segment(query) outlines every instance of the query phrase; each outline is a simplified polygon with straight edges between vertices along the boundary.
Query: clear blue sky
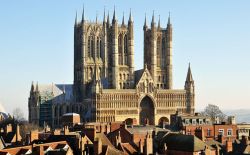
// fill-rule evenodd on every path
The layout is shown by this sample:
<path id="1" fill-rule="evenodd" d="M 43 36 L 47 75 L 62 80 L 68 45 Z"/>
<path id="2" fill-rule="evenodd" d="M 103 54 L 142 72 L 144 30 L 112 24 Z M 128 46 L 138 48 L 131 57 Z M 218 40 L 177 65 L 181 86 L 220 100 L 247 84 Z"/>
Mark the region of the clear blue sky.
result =
<path id="1" fill-rule="evenodd" d="M 202 109 L 209 103 L 218 105 L 223 109 L 231 109 L 250 108 L 250 23 L 250 1 L 232 1 L 228 0 L 198 1 L 200 0 L 179 1 L 157 0 L 159 1 L 137 0 L 116 0 L 92 0 L 90 1 L 84 1 L 85 7 L 85 15 L 88 20 L 95 20 L 96 14 L 98 15 L 98 19 L 102 21 L 104 5 L 111 15 L 115 4 L 119 22 L 121 21 L 123 12 L 125 13 L 125 18 L 127 21 L 130 7 L 133 13 L 135 29 L 135 60 L 136 69 L 142 68 L 143 58 L 143 27 L 145 12 L 147 16 L 148 25 L 154 9 L 157 21 L 160 13 L 162 27 L 166 26 L 167 22 L 168 12 L 170 11 L 174 30 L 173 37 L 174 88 L 183 88 L 189 62 L 191 63 L 192 71 L 195 82 L 196 90 L 196 109 Z M 45 0 L 41 1 L 31 0 L 16 1 L 12 0 L 0 1 L 0 102 L 7 112 L 12 113 L 12 109 L 16 107 L 21 107 L 27 116 L 29 90 L 32 81 L 37 81 L 40 83 L 73 83 L 73 29 L 76 11 L 81 15 L 83 3 L 83 0 L 76 0 L 72 1 L 66 0 Z"/>

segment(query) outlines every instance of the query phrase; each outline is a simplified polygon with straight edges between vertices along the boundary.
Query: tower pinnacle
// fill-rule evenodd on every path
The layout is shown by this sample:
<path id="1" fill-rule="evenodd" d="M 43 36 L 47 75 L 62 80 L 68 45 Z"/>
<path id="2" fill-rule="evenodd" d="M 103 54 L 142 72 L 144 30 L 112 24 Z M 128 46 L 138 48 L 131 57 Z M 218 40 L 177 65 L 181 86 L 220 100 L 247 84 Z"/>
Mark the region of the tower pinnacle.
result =
<path id="1" fill-rule="evenodd" d="M 124 11 L 123 14 L 122 25 L 125 25 L 124 20 Z"/>
<path id="2" fill-rule="evenodd" d="M 38 81 L 36 84 L 36 92 L 40 91 L 39 90 L 38 85 Z"/>
<path id="3" fill-rule="evenodd" d="M 144 27 L 147 27 L 146 14 L 145 12 L 145 16 Z"/>
<path id="4" fill-rule="evenodd" d="M 31 91 L 32 92 L 34 92 L 34 82 L 32 80 Z"/>
<path id="5" fill-rule="evenodd" d="M 154 9 L 153 11 L 152 19 L 151 23 L 151 27 L 154 27 L 155 24 L 154 19 Z"/>
<path id="6" fill-rule="evenodd" d="M 77 24 L 77 12 L 76 10 L 75 22 L 75 27 Z"/>
<path id="7" fill-rule="evenodd" d="M 159 16 L 158 25 L 158 29 L 160 29 L 160 14 Z"/>
<path id="8" fill-rule="evenodd" d="M 108 26 L 110 23 L 109 16 L 109 12 L 108 10 L 107 21 Z"/>
<path id="9" fill-rule="evenodd" d="M 191 71 L 190 62 L 189 64 L 188 71 L 186 79 L 186 82 L 192 82 L 193 80 L 192 74 Z"/>
<path id="10" fill-rule="evenodd" d="M 133 22 L 133 16 L 132 18 L 131 7 L 130 9 L 129 22 Z"/>
<path id="11" fill-rule="evenodd" d="M 168 23 L 168 25 L 171 25 L 170 18 L 170 13 L 169 11 Z"/>
<path id="12" fill-rule="evenodd" d="M 83 5 L 82 18 L 82 23 L 84 23 L 85 18 L 84 7 L 84 3 Z"/>
<path id="13" fill-rule="evenodd" d="M 112 23 L 116 22 L 115 7 L 114 5 L 114 11 L 113 16 Z"/>
<path id="14" fill-rule="evenodd" d="M 105 12 L 105 8 L 104 6 L 104 11 L 103 22 L 106 23 L 106 16 Z"/>

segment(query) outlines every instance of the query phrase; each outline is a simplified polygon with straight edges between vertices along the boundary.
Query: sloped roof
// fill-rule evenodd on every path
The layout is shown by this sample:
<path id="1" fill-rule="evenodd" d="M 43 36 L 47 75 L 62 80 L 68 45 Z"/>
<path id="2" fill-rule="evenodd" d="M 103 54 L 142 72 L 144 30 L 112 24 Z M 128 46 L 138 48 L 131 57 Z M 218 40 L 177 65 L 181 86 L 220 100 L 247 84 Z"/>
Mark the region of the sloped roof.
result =
<path id="1" fill-rule="evenodd" d="M 47 97 L 52 96 L 52 99 L 59 102 L 60 101 L 65 101 L 63 100 L 69 101 L 73 99 L 73 85 L 71 84 L 39 84 L 38 87 L 39 93 L 41 97 Z"/>
<path id="2" fill-rule="evenodd" d="M 8 132 L 6 136 L 4 138 L 3 136 L 5 143 L 11 143 L 16 134 L 15 132 Z"/>
<path id="3" fill-rule="evenodd" d="M 97 133 L 95 138 L 100 139 L 102 141 L 102 145 L 106 145 L 112 147 L 114 147 L 107 137 L 106 138 L 105 134 L 101 133 Z"/>
<path id="4" fill-rule="evenodd" d="M 136 154 L 137 152 L 136 148 L 130 144 L 128 143 L 120 143 L 120 146 L 123 152 L 125 152 L 127 154 Z"/>
<path id="5" fill-rule="evenodd" d="M 244 150 L 243 153 L 246 154 L 250 154 L 250 145 L 247 145 Z"/>
<path id="6" fill-rule="evenodd" d="M 103 154 L 106 155 L 119 155 L 126 154 L 122 152 L 113 147 L 109 146 L 103 146 Z"/>
<path id="7" fill-rule="evenodd" d="M 205 149 L 206 145 L 205 143 L 195 136 L 191 135 L 188 135 L 178 134 L 171 133 L 166 136 L 164 141 L 166 144 L 168 149 L 171 150 L 175 150 L 191 152 L 195 152 L 200 151 Z"/>
<path id="8" fill-rule="evenodd" d="M 136 85 L 139 81 L 144 71 L 144 69 L 139 69 L 141 70 L 136 70 L 135 73 L 135 83 Z"/>
<path id="9" fill-rule="evenodd" d="M 10 118 L 9 117 L 9 115 L 4 112 L 0 112 L 0 115 L 2 115 L 4 119 Z"/>

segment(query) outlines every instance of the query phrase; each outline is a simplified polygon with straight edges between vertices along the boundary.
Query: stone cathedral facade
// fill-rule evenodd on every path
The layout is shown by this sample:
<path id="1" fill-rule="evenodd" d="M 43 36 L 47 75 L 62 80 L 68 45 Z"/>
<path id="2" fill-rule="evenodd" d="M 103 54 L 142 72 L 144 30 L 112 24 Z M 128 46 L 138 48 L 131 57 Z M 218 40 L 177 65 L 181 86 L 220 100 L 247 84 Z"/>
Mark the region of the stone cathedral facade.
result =
<path id="1" fill-rule="evenodd" d="M 80 22 L 76 18 L 74 29 L 74 83 L 66 85 L 60 84 L 41 85 L 32 83 L 29 100 L 29 122 L 42 125 L 45 123 L 57 128 L 60 124 L 60 118 L 63 114 L 71 112 L 79 113 L 83 122 L 86 121 L 107 122 L 118 121 L 137 122 L 137 124 L 144 124 L 157 125 L 170 120 L 170 115 L 178 112 L 194 114 L 195 98 L 194 82 L 193 80 L 191 70 L 189 66 L 184 89 L 173 89 L 172 67 L 172 24 L 168 16 L 168 22 L 166 27 L 161 27 L 160 19 L 156 25 L 153 14 L 150 27 L 147 24 L 146 17 L 143 28 L 144 34 L 144 58 L 144 68 L 135 71 L 134 61 L 134 22 L 130 11 L 128 22 L 125 22 L 124 15 L 121 23 L 119 23 L 116 17 L 116 12 L 113 13 L 112 19 L 104 13 L 104 17 L 102 22 L 97 21 L 87 21 L 84 16 L 84 11 Z"/>

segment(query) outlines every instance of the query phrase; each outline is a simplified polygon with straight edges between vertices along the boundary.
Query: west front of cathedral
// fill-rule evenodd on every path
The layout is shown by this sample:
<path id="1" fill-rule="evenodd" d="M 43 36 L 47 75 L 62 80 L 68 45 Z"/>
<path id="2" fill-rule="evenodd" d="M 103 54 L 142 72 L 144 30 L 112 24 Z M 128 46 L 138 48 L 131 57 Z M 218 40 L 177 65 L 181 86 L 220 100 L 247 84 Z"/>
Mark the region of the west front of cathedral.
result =
<path id="1" fill-rule="evenodd" d="M 146 17 L 143 28 L 144 36 L 144 68 L 140 70 L 135 70 L 134 61 L 134 21 L 130 11 L 128 22 L 125 22 L 124 15 L 121 23 L 118 23 L 115 10 L 111 18 L 104 13 L 103 22 L 86 20 L 83 12 L 81 22 L 76 19 L 74 27 L 74 80 L 73 84 L 54 84 L 46 85 L 32 83 L 29 100 L 29 122 L 41 125 L 48 124 L 52 127 L 56 127 L 60 126 L 61 116 L 66 113 L 76 113 L 80 114 L 82 122 L 102 122 L 125 121 L 129 123 L 133 122 L 140 125 L 148 124 L 151 125 L 159 125 L 163 123 L 169 123 L 171 114 L 178 112 L 190 114 L 194 114 L 195 100 L 194 82 L 193 80 L 191 70 L 189 66 L 184 89 L 173 89 L 172 85 L 173 81 L 172 74 L 172 25 L 169 16 L 166 28 L 161 27 L 160 19 L 156 25 L 153 14 L 150 27 L 147 24 Z"/>

